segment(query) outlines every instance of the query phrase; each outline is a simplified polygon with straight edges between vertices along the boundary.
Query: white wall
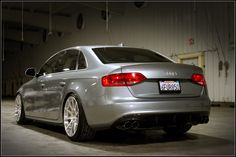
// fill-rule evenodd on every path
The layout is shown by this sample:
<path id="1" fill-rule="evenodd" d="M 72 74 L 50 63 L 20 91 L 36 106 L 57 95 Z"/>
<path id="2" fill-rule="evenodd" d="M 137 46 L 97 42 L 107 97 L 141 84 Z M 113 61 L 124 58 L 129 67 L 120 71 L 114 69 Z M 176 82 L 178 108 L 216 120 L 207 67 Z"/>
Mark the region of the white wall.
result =
<path id="1" fill-rule="evenodd" d="M 126 45 L 131 46 L 149 48 L 160 52 L 168 56 L 175 55 L 180 53 L 205 51 L 205 74 L 208 85 L 209 95 L 212 101 L 220 101 L 235 102 L 235 86 L 234 82 L 235 78 L 234 69 L 234 49 L 229 47 L 229 33 L 233 34 L 232 28 L 229 24 L 228 8 L 228 4 L 222 3 L 196 3 L 194 8 L 194 3 L 147 3 L 145 7 L 140 9 L 135 8 L 133 3 L 126 3 L 125 8 L 124 15 L 120 15 L 112 14 L 109 24 L 109 34 L 106 30 L 106 22 L 100 18 L 100 11 L 85 7 L 81 7 L 78 11 L 84 13 L 85 26 L 83 30 L 78 30 L 75 26 L 77 13 L 73 16 L 74 19 L 70 29 L 73 33 L 64 36 L 60 38 L 56 36 L 50 37 L 47 43 L 42 43 L 38 46 L 33 48 L 26 48 L 23 53 L 8 55 L 4 64 L 4 72 L 5 78 L 12 78 L 22 76 L 25 69 L 30 66 L 40 67 L 47 58 L 57 51 L 64 48 L 77 45 L 110 44 L 117 44 L 122 42 Z M 219 32 L 225 58 L 230 64 L 227 79 L 225 76 L 225 68 L 218 77 L 218 62 L 223 59 L 219 42 L 215 30 L 216 26 Z M 215 22 L 214 24 L 207 17 L 206 11 L 211 14 Z M 189 46 L 188 42 L 188 38 L 194 38 L 194 44 Z M 215 51 L 207 51 L 218 48 L 220 56 L 220 59 Z M 16 71 L 19 73 L 13 73 L 10 71 Z"/>

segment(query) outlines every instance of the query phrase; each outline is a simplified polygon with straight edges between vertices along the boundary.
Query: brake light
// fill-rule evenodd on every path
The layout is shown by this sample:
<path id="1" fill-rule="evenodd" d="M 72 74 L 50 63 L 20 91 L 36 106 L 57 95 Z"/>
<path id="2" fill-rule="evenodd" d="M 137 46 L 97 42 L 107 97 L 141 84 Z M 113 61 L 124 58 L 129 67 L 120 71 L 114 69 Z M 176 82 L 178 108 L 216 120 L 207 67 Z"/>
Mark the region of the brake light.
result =
<path id="1" fill-rule="evenodd" d="M 135 84 L 139 83 L 145 80 L 146 78 L 143 74 L 135 72 L 131 72 L 133 73 L 121 73 L 113 74 L 102 77 L 102 85 L 105 86 L 131 86 Z"/>
<path id="2" fill-rule="evenodd" d="M 206 82 L 204 76 L 205 75 L 199 74 L 193 74 L 192 77 L 192 81 L 202 86 L 206 86 Z"/>

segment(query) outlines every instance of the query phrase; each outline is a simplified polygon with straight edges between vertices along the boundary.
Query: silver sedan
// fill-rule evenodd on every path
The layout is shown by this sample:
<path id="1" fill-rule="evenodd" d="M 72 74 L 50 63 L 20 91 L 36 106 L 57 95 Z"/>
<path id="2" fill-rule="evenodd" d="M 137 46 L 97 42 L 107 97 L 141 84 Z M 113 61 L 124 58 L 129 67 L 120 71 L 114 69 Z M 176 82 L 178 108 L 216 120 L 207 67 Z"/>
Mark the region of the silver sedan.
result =
<path id="1" fill-rule="evenodd" d="M 207 88 L 202 69 L 193 65 L 189 65 L 179 64 L 159 53 L 146 49 L 117 46 L 79 46 L 65 49 L 58 52 L 48 59 L 42 67 L 36 72 L 36 68 L 28 68 L 25 73 L 33 79 L 21 86 L 16 95 L 15 106 L 15 116 L 18 124 L 23 124 L 29 119 L 37 120 L 56 124 L 64 126 L 67 136 L 72 140 L 86 141 L 93 138 L 96 131 L 110 128 L 114 128 L 124 130 L 132 130 L 152 128 L 155 129 L 163 129 L 166 133 L 171 134 L 180 135 L 186 132 L 194 125 L 205 123 L 209 121 L 210 106 L 210 102 L 207 91 Z"/>

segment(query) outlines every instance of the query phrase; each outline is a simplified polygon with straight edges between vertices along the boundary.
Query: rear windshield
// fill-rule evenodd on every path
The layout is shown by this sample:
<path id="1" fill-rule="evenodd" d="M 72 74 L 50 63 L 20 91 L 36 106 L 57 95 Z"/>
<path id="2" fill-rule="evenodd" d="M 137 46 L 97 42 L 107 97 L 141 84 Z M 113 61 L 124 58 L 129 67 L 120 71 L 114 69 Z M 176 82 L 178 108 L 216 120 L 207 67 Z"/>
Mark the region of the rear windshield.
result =
<path id="1" fill-rule="evenodd" d="M 127 63 L 146 62 L 173 62 L 166 58 L 150 50 L 145 49 L 133 48 L 115 47 L 108 47 L 104 48 L 94 48 L 93 50 L 97 56 L 104 64 L 113 63 Z"/>

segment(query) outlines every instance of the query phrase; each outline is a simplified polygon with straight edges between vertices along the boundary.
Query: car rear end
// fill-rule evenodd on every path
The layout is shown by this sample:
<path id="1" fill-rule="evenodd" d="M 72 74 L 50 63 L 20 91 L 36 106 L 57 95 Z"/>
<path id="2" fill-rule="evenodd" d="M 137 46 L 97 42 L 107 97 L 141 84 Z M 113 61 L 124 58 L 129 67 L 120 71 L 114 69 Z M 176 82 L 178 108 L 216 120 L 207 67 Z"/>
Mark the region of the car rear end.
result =
<path id="1" fill-rule="evenodd" d="M 125 48 L 129 50 L 123 52 L 133 54 L 131 59 L 129 55 L 121 59 L 123 48 L 109 48 L 103 49 L 99 48 L 94 50 L 99 59 L 108 66 L 119 67 L 104 75 L 101 76 L 99 85 L 100 95 L 97 99 L 97 105 L 88 109 L 88 114 L 93 115 L 88 121 L 92 127 L 97 128 L 115 127 L 121 129 L 131 129 L 159 127 L 163 127 L 168 125 L 189 124 L 194 125 L 207 123 L 209 119 L 210 107 L 210 101 L 208 96 L 206 82 L 201 68 L 191 65 L 175 64 L 167 58 L 161 55 L 155 56 L 149 51 L 138 49 Z M 105 55 L 109 52 L 115 57 L 109 60 L 109 56 Z M 121 56 L 114 55 L 121 51 Z M 140 51 L 140 53 L 131 53 L 134 51 Z M 150 53 L 151 54 L 145 57 L 145 53 Z M 114 59 L 117 57 L 120 59 Z"/>

